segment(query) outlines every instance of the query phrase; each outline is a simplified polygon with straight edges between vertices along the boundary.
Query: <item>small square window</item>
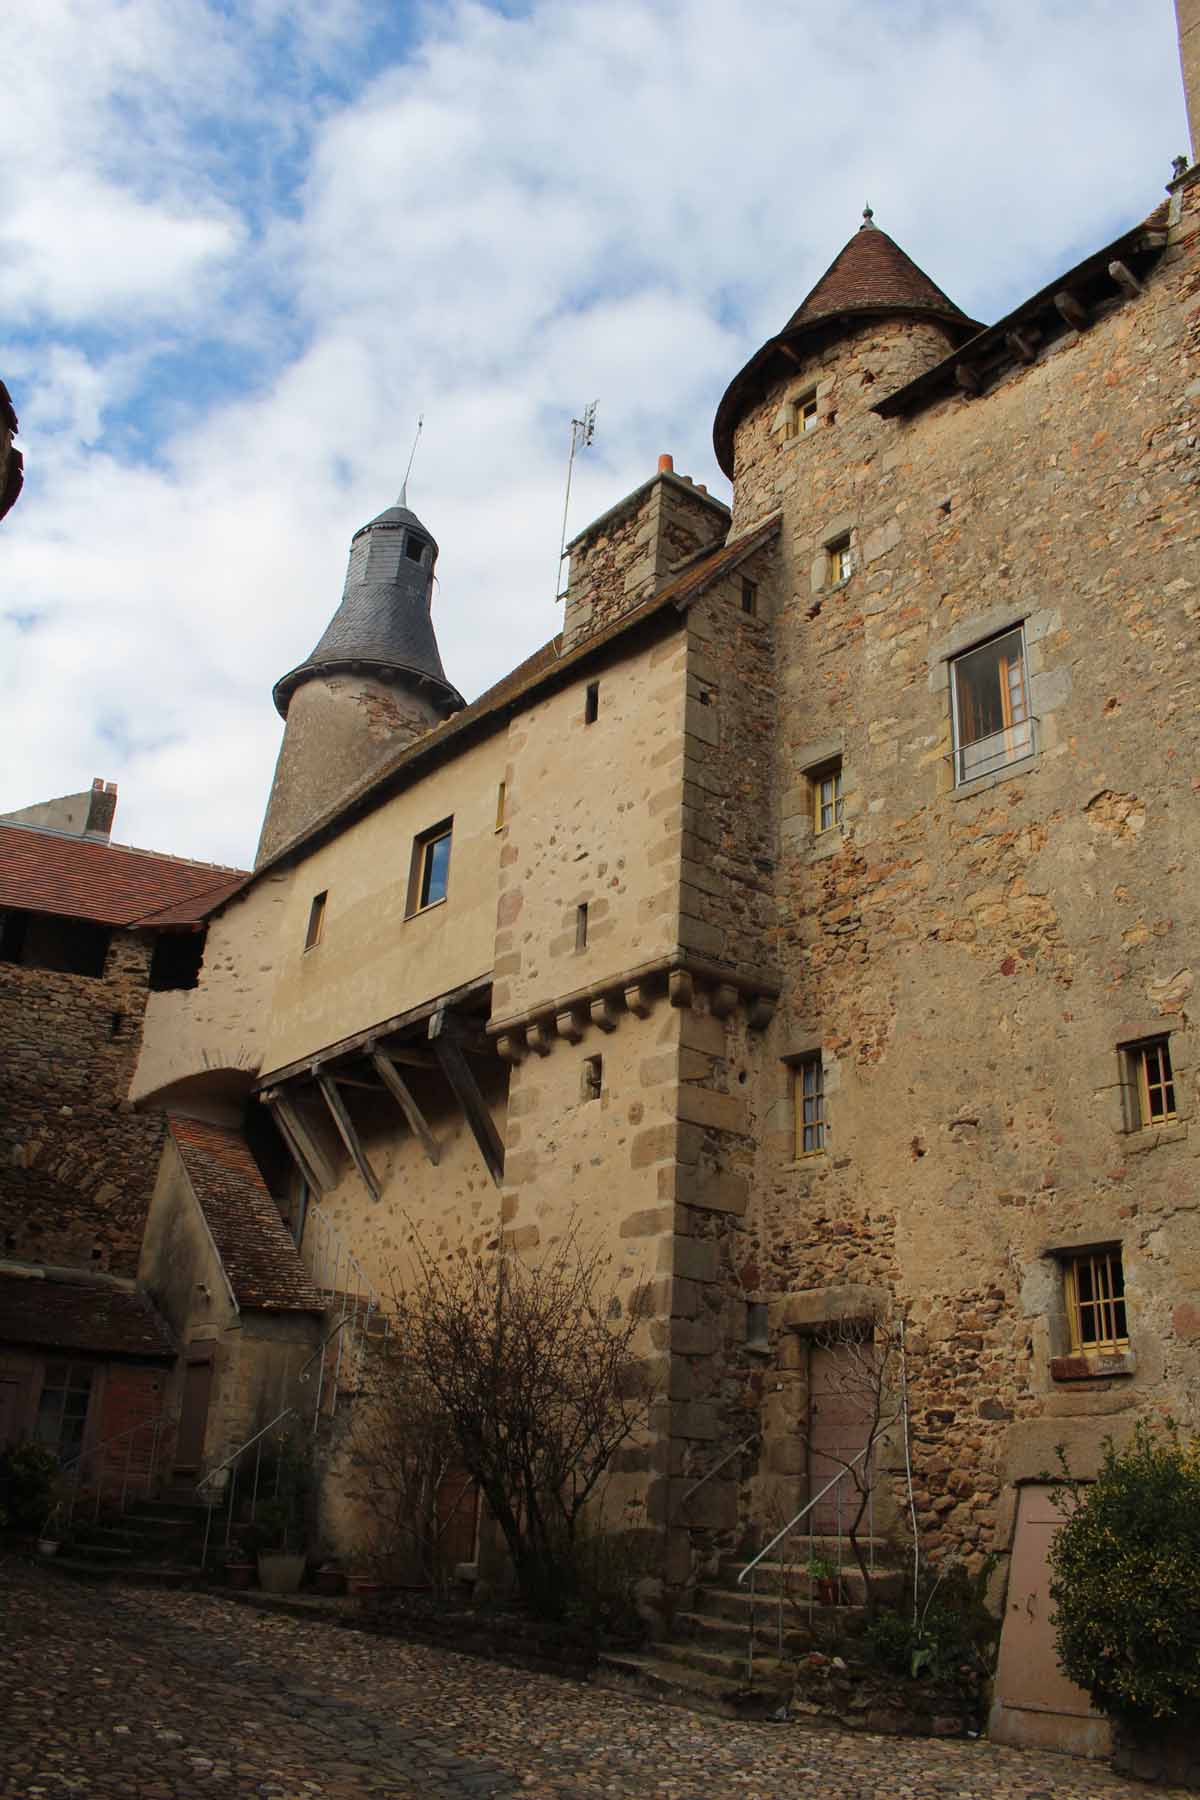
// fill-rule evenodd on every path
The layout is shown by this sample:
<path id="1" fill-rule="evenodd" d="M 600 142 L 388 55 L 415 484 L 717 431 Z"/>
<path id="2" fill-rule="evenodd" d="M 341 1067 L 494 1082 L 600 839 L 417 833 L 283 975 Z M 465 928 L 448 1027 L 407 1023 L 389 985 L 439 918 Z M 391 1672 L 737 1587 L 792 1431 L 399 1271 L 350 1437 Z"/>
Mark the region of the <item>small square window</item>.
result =
<path id="1" fill-rule="evenodd" d="M 840 760 L 810 774 L 809 778 L 813 797 L 814 821 L 814 831 L 818 835 L 831 830 L 840 830 L 843 825 L 843 778 L 842 765 Z"/>
<path id="2" fill-rule="evenodd" d="M 304 945 L 305 952 L 317 946 L 321 940 L 327 900 L 327 891 L 323 891 L 312 897 Z"/>
<path id="3" fill-rule="evenodd" d="M 849 579 L 853 568 L 850 536 L 848 533 L 826 546 L 828 561 L 828 580 L 831 585 L 837 585 Z"/>
<path id="4" fill-rule="evenodd" d="M 1003 767 L 1033 753 L 1033 723 L 1030 712 L 1023 632 L 1020 626 L 955 658 L 951 664 L 952 713 L 956 784 L 960 784 Z"/>
<path id="5" fill-rule="evenodd" d="M 797 397 L 792 404 L 791 436 L 803 435 L 816 428 L 819 422 L 817 395 L 815 387 Z"/>
<path id="6" fill-rule="evenodd" d="M 506 810 L 507 788 L 506 781 L 498 784 L 495 823 L 495 830 L 499 831 L 506 824 Z"/>
<path id="7" fill-rule="evenodd" d="M 1064 1257 L 1064 1279 L 1065 1301 L 1072 1354 L 1127 1349 L 1128 1343 L 1124 1274 L 1121 1252 L 1120 1246 Z"/>
<path id="8" fill-rule="evenodd" d="M 812 1155 L 824 1151 L 826 1139 L 825 1101 L 823 1079 L 823 1064 L 820 1051 L 797 1060 L 792 1071 L 794 1114 L 795 1151 L 797 1157 Z"/>
<path id="9" fill-rule="evenodd" d="M 582 1077 L 582 1098 L 585 1101 L 601 1099 L 603 1079 L 602 1056 L 596 1055 L 584 1058 Z"/>
<path id="10" fill-rule="evenodd" d="M 600 686 L 599 681 L 588 684 L 586 689 L 584 722 L 589 725 L 597 721 L 599 706 L 599 690 Z"/>
<path id="11" fill-rule="evenodd" d="M 1174 1081 L 1167 1036 L 1161 1036 L 1123 1047 L 1123 1053 L 1126 1064 L 1131 1101 L 1131 1129 L 1145 1129 L 1173 1122 L 1177 1116 Z"/>
<path id="12" fill-rule="evenodd" d="M 741 611 L 748 616 L 757 616 L 757 584 L 749 579 L 743 579 L 741 586 Z"/>
<path id="13" fill-rule="evenodd" d="M 408 914 L 418 912 L 444 901 L 447 896 L 452 837 L 452 820 L 447 820 L 418 837 L 414 842 L 412 869 L 410 875 Z"/>

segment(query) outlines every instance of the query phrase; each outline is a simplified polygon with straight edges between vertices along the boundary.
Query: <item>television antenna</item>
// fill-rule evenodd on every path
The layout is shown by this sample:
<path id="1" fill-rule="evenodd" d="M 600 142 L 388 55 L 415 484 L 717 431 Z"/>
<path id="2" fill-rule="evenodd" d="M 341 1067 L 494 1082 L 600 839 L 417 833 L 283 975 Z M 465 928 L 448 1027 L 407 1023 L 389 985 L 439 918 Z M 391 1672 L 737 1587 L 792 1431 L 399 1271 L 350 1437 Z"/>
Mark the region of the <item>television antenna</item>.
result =
<path id="1" fill-rule="evenodd" d="M 560 591 L 562 576 L 562 565 L 566 555 L 567 525 L 574 462 L 578 451 L 584 450 L 591 446 L 594 436 L 598 401 L 594 400 L 583 409 L 582 417 L 571 419 L 571 436 L 560 548 L 555 587 L 555 604 L 564 597 L 564 592 Z"/>

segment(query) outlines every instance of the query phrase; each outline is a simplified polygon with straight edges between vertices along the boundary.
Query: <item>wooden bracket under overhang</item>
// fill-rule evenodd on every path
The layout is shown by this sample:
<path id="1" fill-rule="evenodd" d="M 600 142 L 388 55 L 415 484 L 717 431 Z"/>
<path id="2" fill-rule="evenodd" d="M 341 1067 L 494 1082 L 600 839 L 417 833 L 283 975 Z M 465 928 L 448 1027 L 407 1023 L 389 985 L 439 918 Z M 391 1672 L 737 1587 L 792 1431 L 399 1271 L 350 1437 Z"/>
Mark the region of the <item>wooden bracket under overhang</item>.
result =
<path id="1" fill-rule="evenodd" d="M 480 1048 L 490 1054 L 495 1054 L 492 1044 L 477 1029 L 473 1029 L 446 1008 L 434 1013 L 429 1021 L 428 1034 L 440 1066 L 458 1101 L 495 1185 L 501 1186 L 504 1166 L 504 1147 L 476 1078 L 466 1059 L 463 1047 Z"/>

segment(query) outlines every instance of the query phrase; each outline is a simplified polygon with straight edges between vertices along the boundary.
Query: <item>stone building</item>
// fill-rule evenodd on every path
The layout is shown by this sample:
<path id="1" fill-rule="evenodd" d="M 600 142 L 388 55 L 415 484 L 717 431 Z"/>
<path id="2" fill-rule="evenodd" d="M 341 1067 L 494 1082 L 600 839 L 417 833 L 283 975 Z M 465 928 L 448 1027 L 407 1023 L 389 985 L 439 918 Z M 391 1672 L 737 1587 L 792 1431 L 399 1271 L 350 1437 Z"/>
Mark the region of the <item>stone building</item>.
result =
<path id="1" fill-rule="evenodd" d="M 1042 1479 L 1060 1441 L 1080 1471 L 1147 1412 L 1195 1422 L 1200 1359 L 1194 992 L 1196 888 L 1200 170 L 1180 166 L 1162 204 L 989 327 L 970 320 L 868 215 L 791 318 L 729 383 L 713 433 L 732 508 L 675 472 L 669 462 L 575 538 L 562 634 L 467 707 L 445 677 L 433 632 L 433 534 L 403 502 L 355 535 L 342 605 L 316 650 L 275 688 L 287 723 L 254 875 L 215 900 L 196 984 L 150 993 L 128 1097 L 151 1134 L 171 1115 L 139 1271 L 191 1361 L 196 1458 L 210 1468 L 327 1364 L 329 1338 L 404 1275 L 415 1229 L 433 1249 L 536 1257 L 576 1217 L 610 1251 L 659 1391 L 648 1435 L 619 1456 L 613 1486 L 655 1533 L 664 1616 L 679 1616 L 699 1578 L 730 1559 L 743 1565 L 857 1453 L 863 1430 L 839 1383 L 856 1340 L 906 1327 L 904 1417 L 880 1451 L 879 1530 L 912 1520 L 928 1556 L 996 1563 L 992 1593 L 1006 1620 L 993 1729 L 1007 1740 L 1100 1750 L 1105 1729 L 1054 1668 L 1042 1558 L 1052 1522 Z M 261 1299 L 227 1235 L 254 1219 L 257 1268 L 271 1271 L 259 1361 L 237 1364 L 230 1307 Z M 1181 6 L 1185 49 L 1200 6 Z"/>

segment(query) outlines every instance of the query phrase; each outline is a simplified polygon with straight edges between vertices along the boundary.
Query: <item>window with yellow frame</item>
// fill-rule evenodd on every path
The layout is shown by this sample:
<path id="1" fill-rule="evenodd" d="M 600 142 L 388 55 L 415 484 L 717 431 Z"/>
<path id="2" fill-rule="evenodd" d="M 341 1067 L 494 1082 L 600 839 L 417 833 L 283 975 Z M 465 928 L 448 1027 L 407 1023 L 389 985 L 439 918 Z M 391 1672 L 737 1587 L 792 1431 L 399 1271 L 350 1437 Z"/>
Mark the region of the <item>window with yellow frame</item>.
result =
<path id="1" fill-rule="evenodd" d="M 1127 1066 L 1131 1099 L 1131 1129 L 1145 1129 L 1171 1123 L 1177 1118 L 1175 1087 L 1170 1057 L 1168 1039 L 1166 1035 L 1125 1046 L 1123 1052 Z"/>
<path id="2" fill-rule="evenodd" d="M 1072 1255 L 1064 1261 L 1065 1300 L 1072 1353 L 1083 1354 L 1094 1351 L 1117 1351 L 1127 1349 L 1129 1344 L 1125 1296 L 1125 1281 L 1120 1246 Z"/>
<path id="3" fill-rule="evenodd" d="M 813 800 L 813 814 L 814 830 L 817 835 L 836 829 L 841 829 L 843 822 L 843 774 L 841 760 L 811 772 L 809 778 Z"/>
<path id="4" fill-rule="evenodd" d="M 795 1154 L 797 1158 L 818 1154 L 826 1148 L 827 1128 L 822 1058 L 819 1051 L 799 1059 L 792 1067 Z"/>

